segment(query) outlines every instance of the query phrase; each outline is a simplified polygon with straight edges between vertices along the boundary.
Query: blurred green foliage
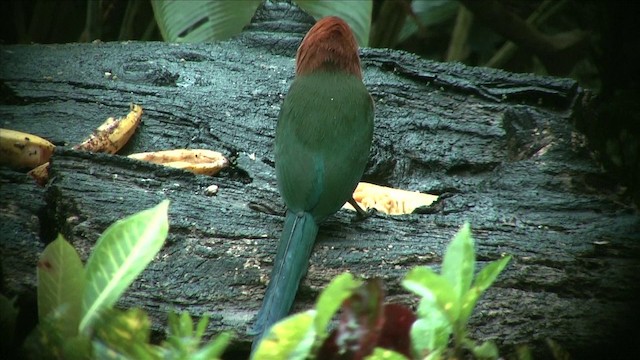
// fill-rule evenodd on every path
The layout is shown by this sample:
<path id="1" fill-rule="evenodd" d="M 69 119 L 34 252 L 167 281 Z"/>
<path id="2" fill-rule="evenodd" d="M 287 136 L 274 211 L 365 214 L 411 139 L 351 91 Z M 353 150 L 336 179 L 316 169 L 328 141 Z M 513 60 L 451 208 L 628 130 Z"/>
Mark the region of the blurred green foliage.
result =
<path id="1" fill-rule="evenodd" d="M 507 50 L 509 30 L 500 31 L 501 24 L 484 21 L 470 12 L 458 0 L 374 0 L 342 1 L 292 0 L 315 18 L 333 14 L 341 15 L 353 27 L 361 45 L 403 49 L 431 59 L 445 61 L 460 61 L 472 66 L 491 66 L 516 71 L 574 77 L 587 87 L 599 89 L 601 85 L 603 51 L 602 44 L 606 39 L 610 10 L 621 5 L 605 2 L 569 0 L 498 1 L 510 14 L 525 21 L 529 18 L 533 28 L 550 38 L 558 37 L 558 42 L 549 44 L 561 46 L 573 40 L 583 42 L 570 36 L 572 31 L 581 31 L 589 34 L 582 44 L 561 53 L 561 58 L 568 61 L 557 69 L 557 56 L 548 59 L 511 44 Z M 113 0 L 14 0 L 2 3 L 2 43 L 53 43 L 103 41 L 145 40 L 194 41 L 224 39 L 240 31 L 250 20 L 262 0 L 218 1 Z M 482 8 L 491 8 L 494 0 L 467 1 L 468 4 L 480 3 Z"/>

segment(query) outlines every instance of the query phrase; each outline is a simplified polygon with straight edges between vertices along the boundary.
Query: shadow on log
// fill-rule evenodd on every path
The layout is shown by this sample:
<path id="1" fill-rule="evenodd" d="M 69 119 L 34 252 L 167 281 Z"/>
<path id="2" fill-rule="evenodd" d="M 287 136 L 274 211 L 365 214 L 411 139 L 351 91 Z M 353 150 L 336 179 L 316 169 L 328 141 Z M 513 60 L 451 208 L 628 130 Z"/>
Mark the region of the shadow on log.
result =
<path id="1" fill-rule="evenodd" d="M 122 43 L 0 46 L 0 127 L 38 134 L 59 146 L 52 160 L 50 183 L 42 190 L 20 173 L 5 169 L 0 170 L 2 293 L 33 300 L 35 292 L 35 263 L 45 244 L 61 231 L 86 259 L 101 231 L 118 219 L 170 198 L 170 233 L 166 246 L 119 302 L 122 307 L 140 306 L 151 315 L 156 330 L 163 331 L 169 309 L 213 316 L 208 334 L 232 329 L 236 335 L 233 348 L 240 353 L 250 348 L 246 331 L 261 303 L 284 217 L 257 210 L 262 208 L 283 209 L 276 189 L 272 147 L 279 106 L 293 76 L 293 53 L 302 34 L 267 33 L 251 28 L 236 40 L 214 44 Z M 589 109 L 584 90 L 571 80 L 520 74 L 427 61 L 409 54 L 391 50 L 362 49 L 365 82 L 376 103 L 374 144 L 364 181 L 447 196 L 442 212 L 391 217 L 378 214 L 364 222 L 350 223 L 351 213 L 342 211 L 322 224 L 308 274 L 299 291 L 294 311 L 307 309 L 330 279 L 344 271 L 385 280 L 389 300 L 415 305 L 416 300 L 399 286 L 400 279 L 415 265 L 439 266 L 446 244 L 464 221 L 470 221 L 476 239 L 479 268 L 507 253 L 515 259 L 480 301 L 469 326 L 475 339 L 494 339 L 506 354 L 517 344 L 530 343 L 537 354 L 545 354 L 544 339 L 553 338 L 576 358 L 615 357 L 634 346 L 638 336 L 638 292 L 640 285 L 640 221 L 634 209 L 618 199 L 616 183 L 591 158 L 582 136 L 572 130 L 571 117 Z M 143 123 L 122 154 L 185 147 L 219 150 L 233 160 L 233 166 L 214 178 L 134 161 L 119 155 L 88 154 L 70 150 L 107 117 L 124 115 L 132 101 L 144 107 Z M 216 196 L 206 196 L 204 189 L 213 183 L 220 188 Z"/>

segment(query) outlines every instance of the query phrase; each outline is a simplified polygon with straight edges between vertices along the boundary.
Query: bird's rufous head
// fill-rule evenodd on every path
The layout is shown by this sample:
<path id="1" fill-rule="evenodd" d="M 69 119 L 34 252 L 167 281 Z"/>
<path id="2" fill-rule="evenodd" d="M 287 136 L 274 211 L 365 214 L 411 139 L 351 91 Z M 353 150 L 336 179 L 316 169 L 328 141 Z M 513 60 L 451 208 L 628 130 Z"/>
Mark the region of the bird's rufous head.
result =
<path id="1" fill-rule="evenodd" d="M 320 19 L 307 33 L 298 49 L 296 57 L 296 76 L 303 75 L 314 71 L 318 69 L 334 69 L 352 74 L 360 78 L 362 78 L 357 42 L 350 28 L 347 23 L 338 17 L 332 16 Z"/>

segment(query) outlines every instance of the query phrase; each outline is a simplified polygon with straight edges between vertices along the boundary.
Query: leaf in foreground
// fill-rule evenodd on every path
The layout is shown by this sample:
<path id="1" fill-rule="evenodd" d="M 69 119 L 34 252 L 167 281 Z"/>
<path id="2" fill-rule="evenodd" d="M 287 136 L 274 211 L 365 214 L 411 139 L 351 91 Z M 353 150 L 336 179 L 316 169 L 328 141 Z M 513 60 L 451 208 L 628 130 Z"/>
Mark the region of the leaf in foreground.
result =
<path id="1" fill-rule="evenodd" d="M 86 273 L 86 285 L 83 298 L 82 307 L 83 316 L 80 325 L 80 331 L 84 333 L 91 327 L 102 311 L 111 307 L 160 250 L 168 234 L 168 200 L 165 200 L 153 208 L 135 214 L 113 224 L 102 234 L 87 262 Z"/>
<path id="2" fill-rule="evenodd" d="M 316 310 L 308 310 L 308 311 L 290 316 L 275 324 L 269 331 L 266 336 L 262 338 L 253 359 L 304 359 L 309 355 L 315 339 L 316 334 L 314 325 L 314 321 L 316 314 Z"/>
<path id="3" fill-rule="evenodd" d="M 448 280 L 454 289 L 454 293 L 457 303 L 460 303 L 463 297 L 471 285 L 473 278 L 475 267 L 475 258 L 473 238 L 472 238 L 469 224 L 465 223 L 456 234 L 448 246 L 443 259 L 441 272 L 441 276 Z"/>
<path id="4" fill-rule="evenodd" d="M 356 288 L 358 288 L 362 283 L 362 281 L 354 278 L 352 274 L 348 273 L 343 273 L 333 279 L 325 289 L 320 294 L 316 303 L 317 314 L 315 320 L 316 332 L 321 335 L 326 334 L 326 330 L 332 318 L 341 306 L 344 300 L 351 296 Z"/>
<path id="5" fill-rule="evenodd" d="M 483 268 L 477 275 L 473 285 L 468 291 L 463 299 L 461 306 L 460 322 L 465 324 L 470 316 L 479 298 L 493 283 L 512 258 L 511 256 L 507 256 L 492 262 Z"/>
<path id="6" fill-rule="evenodd" d="M 60 234 L 56 240 L 47 245 L 40 258 L 37 265 L 38 283 L 37 292 L 38 313 L 40 321 L 55 311 L 62 312 L 59 328 L 63 337 L 75 336 L 78 332 L 78 327 L 80 320 L 82 295 L 85 285 L 85 277 L 83 265 L 75 249 Z"/>

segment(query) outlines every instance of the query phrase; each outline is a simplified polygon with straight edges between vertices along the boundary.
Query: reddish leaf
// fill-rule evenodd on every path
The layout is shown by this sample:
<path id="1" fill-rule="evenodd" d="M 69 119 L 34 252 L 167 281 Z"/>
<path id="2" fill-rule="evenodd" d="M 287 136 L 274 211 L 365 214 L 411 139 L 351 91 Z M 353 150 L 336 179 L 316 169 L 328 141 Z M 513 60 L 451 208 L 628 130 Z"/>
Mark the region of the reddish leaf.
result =
<path id="1" fill-rule="evenodd" d="M 344 360 L 348 359 L 359 360 L 372 353 L 377 344 L 384 323 L 383 308 L 384 293 L 382 287 L 382 282 L 378 279 L 370 279 L 356 290 L 354 294 L 343 303 L 338 329 L 334 329 L 321 348 L 317 358 L 322 359 L 336 359 Z"/>
<path id="2" fill-rule="evenodd" d="M 384 307 L 384 325 L 376 346 L 395 351 L 404 355 L 411 359 L 411 341 L 410 332 L 412 324 L 416 320 L 416 316 L 412 310 L 405 306 L 400 304 L 386 304 Z"/>

